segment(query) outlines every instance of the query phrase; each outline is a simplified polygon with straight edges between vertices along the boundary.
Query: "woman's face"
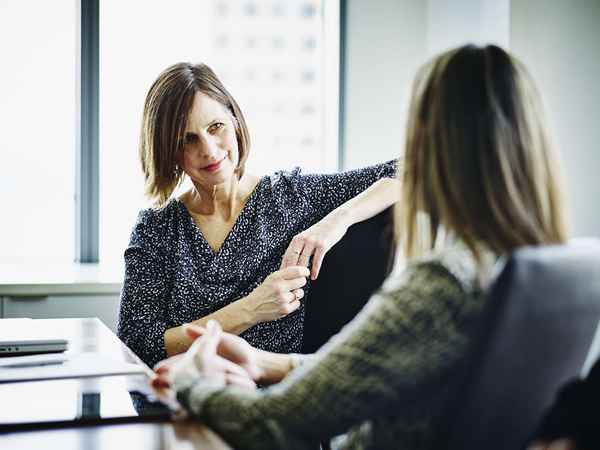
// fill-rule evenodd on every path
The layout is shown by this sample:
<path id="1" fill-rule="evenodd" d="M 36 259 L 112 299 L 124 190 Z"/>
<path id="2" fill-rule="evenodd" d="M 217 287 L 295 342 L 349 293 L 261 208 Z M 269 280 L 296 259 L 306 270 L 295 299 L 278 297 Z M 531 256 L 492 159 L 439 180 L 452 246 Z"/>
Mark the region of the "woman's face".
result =
<path id="1" fill-rule="evenodd" d="M 194 183 L 208 189 L 229 181 L 236 176 L 235 172 L 239 156 L 235 128 L 234 118 L 222 104 L 203 93 L 197 92 L 194 98 L 193 104 L 189 114 L 184 137 L 184 146 L 177 162 Z"/>

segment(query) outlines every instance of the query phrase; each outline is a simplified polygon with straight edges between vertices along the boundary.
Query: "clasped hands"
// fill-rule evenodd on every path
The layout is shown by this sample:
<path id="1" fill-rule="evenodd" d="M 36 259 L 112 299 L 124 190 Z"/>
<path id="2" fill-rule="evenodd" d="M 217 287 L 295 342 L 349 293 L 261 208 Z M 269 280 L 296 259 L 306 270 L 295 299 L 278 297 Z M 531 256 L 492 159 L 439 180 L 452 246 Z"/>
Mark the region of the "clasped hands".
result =
<path id="1" fill-rule="evenodd" d="M 203 380 L 215 387 L 224 387 L 229 384 L 249 389 L 256 389 L 256 382 L 262 378 L 263 372 L 258 363 L 258 351 L 243 339 L 235 335 L 224 332 L 216 321 L 210 320 L 205 328 L 195 325 L 187 325 L 184 332 L 195 341 L 185 353 L 173 356 L 162 361 L 155 366 L 155 376 L 151 381 L 151 385 L 160 395 L 171 396 L 169 390 L 178 382 L 190 378 Z"/>

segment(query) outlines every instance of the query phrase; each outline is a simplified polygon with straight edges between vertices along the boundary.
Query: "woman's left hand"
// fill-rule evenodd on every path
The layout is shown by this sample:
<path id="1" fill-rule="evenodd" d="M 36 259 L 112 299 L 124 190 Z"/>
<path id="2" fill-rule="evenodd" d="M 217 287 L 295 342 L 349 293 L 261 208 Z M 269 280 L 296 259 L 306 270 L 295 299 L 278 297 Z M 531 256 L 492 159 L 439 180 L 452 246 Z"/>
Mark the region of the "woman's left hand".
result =
<path id="1" fill-rule="evenodd" d="M 170 389 L 177 378 L 200 377 L 209 380 L 212 384 L 221 386 L 232 385 L 255 389 L 256 385 L 252 378 L 245 368 L 219 355 L 217 349 L 222 339 L 222 329 L 216 321 L 209 321 L 204 334 L 193 342 L 191 347 L 184 354 L 176 355 L 161 362 L 155 368 L 155 377 L 151 382 L 152 386 L 158 391 Z"/>
<path id="2" fill-rule="evenodd" d="M 282 259 L 281 269 L 292 266 L 303 266 L 307 267 L 312 256 L 311 279 L 314 280 L 317 278 L 325 255 L 345 234 L 348 228 L 348 225 L 343 214 L 337 209 L 309 228 L 295 236 L 290 243 Z"/>

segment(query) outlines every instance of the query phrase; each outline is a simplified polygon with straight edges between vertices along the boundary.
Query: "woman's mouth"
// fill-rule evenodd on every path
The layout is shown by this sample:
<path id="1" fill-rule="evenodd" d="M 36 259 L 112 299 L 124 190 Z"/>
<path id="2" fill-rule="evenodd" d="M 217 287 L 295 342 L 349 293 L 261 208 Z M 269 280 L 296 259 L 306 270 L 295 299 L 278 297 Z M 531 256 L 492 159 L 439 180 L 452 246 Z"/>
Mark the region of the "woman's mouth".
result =
<path id="1" fill-rule="evenodd" d="M 225 158 L 222 159 L 212 164 L 203 167 L 203 171 L 204 170 L 211 172 L 216 172 L 220 167 Z"/>

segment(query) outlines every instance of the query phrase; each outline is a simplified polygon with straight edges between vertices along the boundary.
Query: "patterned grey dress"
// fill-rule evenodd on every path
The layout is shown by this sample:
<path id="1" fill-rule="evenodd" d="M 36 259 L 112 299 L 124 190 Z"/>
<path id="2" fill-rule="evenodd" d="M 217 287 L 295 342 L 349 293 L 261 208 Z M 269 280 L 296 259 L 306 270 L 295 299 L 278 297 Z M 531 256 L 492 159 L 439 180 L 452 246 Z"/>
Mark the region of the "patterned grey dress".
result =
<path id="1" fill-rule="evenodd" d="M 328 175 L 302 175 L 299 168 L 291 172 L 281 172 L 262 178 L 252 193 L 229 234 L 217 252 L 212 249 L 182 203 L 174 198 L 162 208 L 142 210 L 132 233 L 130 243 L 125 252 L 125 275 L 121 298 L 117 335 L 145 362 L 151 366 L 166 357 L 163 335 L 166 329 L 201 318 L 249 294 L 271 273 L 278 270 L 283 255 L 292 238 L 324 217 L 330 212 L 367 188 L 381 178 L 395 176 L 396 160 L 363 169 Z M 306 285 L 303 305 L 290 315 L 275 321 L 258 324 L 245 331 L 241 336 L 258 348 L 276 352 L 297 352 L 301 348 L 305 301 L 310 301 L 310 286 Z"/>

